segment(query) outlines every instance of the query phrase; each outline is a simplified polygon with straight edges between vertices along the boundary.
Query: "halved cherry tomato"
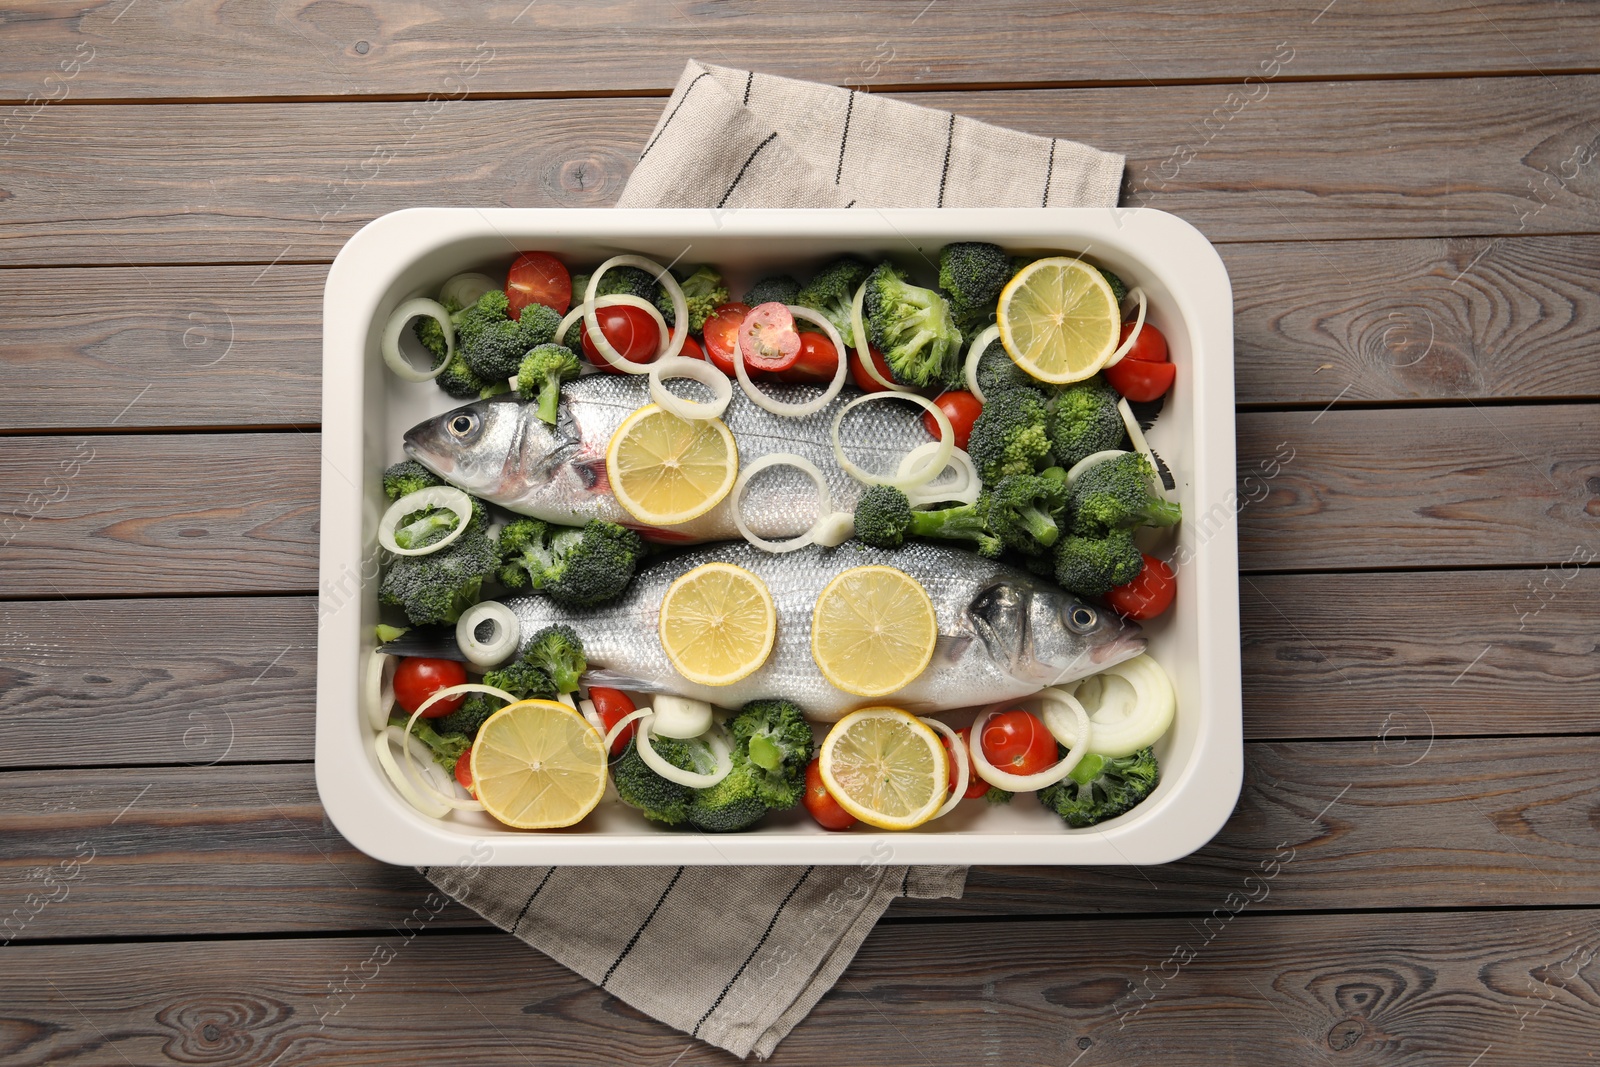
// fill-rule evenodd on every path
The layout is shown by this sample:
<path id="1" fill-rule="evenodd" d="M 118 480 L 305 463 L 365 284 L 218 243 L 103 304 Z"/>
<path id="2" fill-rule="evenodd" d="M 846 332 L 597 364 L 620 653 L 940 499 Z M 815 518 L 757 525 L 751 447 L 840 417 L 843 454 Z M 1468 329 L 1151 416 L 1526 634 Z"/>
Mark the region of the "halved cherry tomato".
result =
<path id="1" fill-rule="evenodd" d="M 1175 596 L 1176 584 L 1174 572 L 1168 564 L 1146 553 L 1143 557 L 1144 566 L 1139 575 L 1131 582 L 1114 588 L 1106 594 L 1106 603 L 1123 616 L 1137 620 L 1146 620 L 1160 615 L 1169 608 Z"/>
<path id="2" fill-rule="evenodd" d="M 813 759 L 808 765 L 806 771 L 806 786 L 803 801 L 806 808 L 816 822 L 826 830 L 848 830 L 857 820 L 842 808 L 827 790 L 821 776 L 819 759 Z"/>
<path id="3" fill-rule="evenodd" d="M 473 789 L 473 781 L 471 771 L 471 748 L 469 747 L 457 760 L 454 770 L 454 778 L 471 794 Z"/>
<path id="4" fill-rule="evenodd" d="M 454 660 L 412 657 L 401 658 L 396 670 L 393 683 L 396 702 L 409 714 L 413 713 L 430 697 L 439 690 L 466 683 L 467 677 L 463 664 Z M 458 709 L 466 699 L 464 694 L 443 699 L 430 706 L 424 717 L 432 719 L 442 717 Z"/>
<path id="5" fill-rule="evenodd" d="M 505 289 L 509 303 L 509 317 L 519 320 L 523 308 L 531 303 L 543 304 L 564 315 L 571 305 L 572 291 L 570 274 L 566 266 L 553 256 L 544 252 L 531 252 L 520 254 L 509 270 Z"/>
<path id="6" fill-rule="evenodd" d="M 1057 745 L 1054 737 L 1038 718 L 1023 708 L 1014 708 L 992 716 L 986 725 L 980 740 L 984 754 L 996 769 L 1019 775 L 1031 775 L 1048 769 L 1057 762 Z"/>
<path id="7" fill-rule="evenodd" d="M 849 367 L 852 378 L 856 386 L 866 392 L 877 392 L 886 391 L 888 387 L 873 379 L 862 367 L 857 351 L 851 350 Z M 890 369 L 880 351 L 869 345 L 869 354 L 878 372 L 885 380 L 893 381 Z"/>
<path id="8" fill-rule="evenodd" d="M 828 337 L 823 334 L 807 331 L 799 334 L 801 344 L 798 357 L 788 369 L 779 373 L 778 377 L 780 381 L 792 383 L 830 384 L 836 372 L 838 363 L 838 352 Z"/>
<path id="9" fill-rule="evenodd" d="M 1107 380 L 1121 395 L 1134 402 L 1147 402 L 1156 400 L 1165 394 L 1175 382 L 1176 367 L 1168 361 L 1168 350 L 1166 340 L 1154 326 L 1146 323 L 1122 361 L 1104 371 Z M 1121 338 L 1125 341 L 1133 327 L 1133 323 L 1124 323 Z"/>
<path id="10" fill-rule="evenodd" d="M 777 373 L 787 370 L 797 361 L 801 347 L 801 340 L 792 314 L 783 303 L 769 302 L 754 307 L 740 326 L 738 336 L 740 351 L 749 370 Z"/>
<path id="11" fill-rule="evenodd" d="M 968 765 L 968 786 L 963 799 L 972 799 L 986 795 L 989 788 L 988 783 L 978 776 L 971 763 L 970 748 L 970 727 L 964 727 L 956 731 L 968 747 L 967 761 Z M 948 789 L 953 790 L 958 774 L 953 764 L 955 758 L 953 748 L 949 740 L 941 735 L 942 740 L 952 764 Z"/>
<path id="12" fill-rule="evenodd" d="M 731 378 L 735 377 L 734 356 L 738 349 L 738 333 L 746 315 L 752 310 L 749 306 L 741 303 L 734 302 L 718 306 L 705 322 L 702 333 L 707 357 L 716 367 Z"/>
<path id="13" fill-rule="evenodd" d="M 618 721 L 636 710 L 635 704 L 624 692 L 612 688 L 589 686 L 589 699 L 593 702 L 597 716 L 604 725 L 605 731 L 609 733 Z M 636 722 L 623 729 L 610 748 L 610 756 L 620 755 L 632 741 L 635 733 Z"/>
<path id="14" fill-rule="evenodd" d="M 945 413 L 951 423 L 954 434 L 954 447 L 966 450 L 973 425 L 982 410 L 982 404 L 971 392 L 951 390 L 938 395 L 933 402 Z M 941 436 L 938 426 L 931 412 L 923 412 L 922 421 L 930 435 L 937 439 Z"/>
<path id="15" fill-rule="evenodd" d="M 597 309 L 596 314 L 602 334 L 619 354 L 632 363 L 643 364 L 651 362 L 660 345 L 660 333 L 654 319 L 641 308 L 624 305 L 617 305 Z M 583 351 L 589 362 L 611 373 L 625 373 L 612 368 L 610 363 L 595 347 L 588 331 L 583 330 Z M 568 330 L 569 340 L 573 329 L 584 329 L 581 320 Z"/>

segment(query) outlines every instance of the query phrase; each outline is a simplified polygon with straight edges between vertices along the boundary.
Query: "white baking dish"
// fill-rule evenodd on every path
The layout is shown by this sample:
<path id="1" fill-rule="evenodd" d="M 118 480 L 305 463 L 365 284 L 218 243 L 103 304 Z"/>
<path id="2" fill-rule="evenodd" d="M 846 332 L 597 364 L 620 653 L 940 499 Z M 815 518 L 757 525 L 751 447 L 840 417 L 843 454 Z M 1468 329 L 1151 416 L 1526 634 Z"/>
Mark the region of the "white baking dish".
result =
<path id="1" fill-rule="evenodd" d="M 1174 216 L 1150 209 L 1075 209 L 760 211 L 417 209 L 383 215 L 353 236 L 332 264 L 325 292 L 320 585 L 316 773 L 321 800 L 334 824 L 358 848 L 383 861 L 407 864 L 1146 864 L 1172 861 L 1202 846 L 1222 826 L 1238 797 L 1242 766 L 1235 492 L 1231 293 L 1225 268 L 1200 232 Z M 372 646 L 377 612 L 376 523 L 384 508 L 380 473 L 401 456 L 401 435 L 410 425 L 458 404 L 431 384 L 409 385 L 387 372 L 379 353 L 380 332 L 391 311 L 407 297 L 432 293 L 450 275 L 473 268 L 501 277 L 518 250 L 545 250 L 593 263 L 624 250 L 668 261 L 709 262 L 745 281 L 777 265 L 798 272 L 832 255 L 850 251 L 915 264 L 952 240 L 987 240 L 1017 251 L 1064 250 L 1087 254 L 1150 295 L 1149 319 L 1164 332 L 1179 370 L 1177 384 L 1148 439 L 1174 473 L 1185 518 L 1178 535 L 1179 591 L 1173 610 L 1147 628 L 1151 653 L 1170 673 L 1178 694 L 1177 722 L 1157 747 L 1163 778 L 1153 795 L 1129 814 L 1085 830 L 1071 830 L 1027 795 L 1004 807 L 973 801 L 917 832 L 822 832 L 802 810 L 771 816 L 753 831 L 715 836 L 658 827 L 610 798 L 577 828 L 545 832 L 512 831 L 475 812 L 435 821 L 412 809 L 393 789 L 374 758 L 366 716 L 358 706 L 359 666 Z"/>

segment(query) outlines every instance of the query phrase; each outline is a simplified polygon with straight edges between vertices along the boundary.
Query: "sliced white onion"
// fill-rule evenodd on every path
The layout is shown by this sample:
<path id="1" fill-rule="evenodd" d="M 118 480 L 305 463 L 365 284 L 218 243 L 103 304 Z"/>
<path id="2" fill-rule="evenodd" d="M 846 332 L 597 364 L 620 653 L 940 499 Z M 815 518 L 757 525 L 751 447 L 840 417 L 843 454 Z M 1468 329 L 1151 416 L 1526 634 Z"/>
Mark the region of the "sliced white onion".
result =
<path id="1" fill-rule="evenodd" d="M 983 753 L 982 732 L 990 718 L 1001 709 L 1015 702 L 1008 702 L 986 708 L 975 720 L 970 732 L 973 742 L 969 747 L 974 767 L 980 777 L 991 785 L 1012 792 L 1028 792 L 1040 790 L 1063 780 L 1080 761 L 1086 749 L 1081 743 L 1070 748 L 1069 753 L 1050 769 L 1030 775 L 1017 775 L 996 769 Z M 1086 737 L 1091 733 L 1089 720 L 1081 705 L 1077 705 L 1077 736 Z"/>
<path id="2" fill-rule="evenodd" d="M 389 711 L 394 702 L 393 679 L 398 662 L 396 658 L 375 650 L 369 656 L 364 676 L 363 701 L 366 705 L 370 725 L 378 732 L 388 725 Z"/>
<path id="3" fill-rule="evenodd" d="M 442 818 L 449 814 L 450 808 L 429 799 L 416 789 L 395 760 L 391 747 L 391 743 L 413 744 L 399 728 L 390 726 L 374 736 L 374 747 L 378 761 L 397 790 L 416 809 L 433 818 Z"/>
<path id="4" fill-rule="evenodd" d="M 962 449 L 953 449 L 945 470 L 955 469 L 956 477 L 949 481 L 941 481 L 944 472 L 925 486 L 906 493 L 912 507 L 950 501 L 969 503 L 976 501 L 982 492 L 981 480 L 969 455 Z M 896 475 L 903 477 L 911 473 L 917 461 L 938 449 L 939 442 L 926 442 L 902 456 Z"/>
<path id="5" fill-rule="evenodd" d="M 950 742 L 957 773 L 955 787 L 941 808 L 931 816 L 929 821 L 936 820 L 954 810 L 965 797 L 969 782 L 967 746 L 956 730 L 936 718 L 925 717 L 920 720 L 941 734 Z"/>
<path id="6" fill-rule="evenodd" d="M 578 710 L 577 704 L 571 693 L 557 693 L 554 699 L 558 702 L 564 704 L 575 711 Z"/>
<path id="7" fill-rule="evenodd" d="M 1068 689 L 1054 687 L 1041 690 L 1032 700 L 1037 700 L 1039 705 L 1038 716 L 1058 743 L 1069 749 L 1086 746 L 1092 749 L 1093 725 L 1089 720 L 1089 737 L 1084 737 L 1079 731 L 1084 720 L 1079 718 L 1080 713 L 1086 716 L 1087 710 Z"/>
<path id="8" fill-rule="evenodd" d="M 867 393 L 853 399 L 840 407 L 834 418 L 831 429 L 831 439 L 835 457 L 845 471 L 862 483 L 869 485 L 889 485 L 906 491 L 926 485 L 945 470 L 954 449 L 954 431 L 947 415 L 932 401 L 916 393 Z M 933 414 L 940 433 L 937 450 L 930 459 L 904 476 L 897 475 L 893 477 L 871 474 L 848 459 L 844 452 L 840 439 L 840 428 L 845 416 L 854 408 L 871 401 L 884 399 L 904 400 L 914 402 Z"/>
<path id="9" fill-rule="evenodd" d="M 742 467 L 731 493 L 733 519 L 742 536 L 752 545 L 770 553 L 779 554 L 794 551 L 814 543 L 821 527 L 830 521 L 833 513 L 831 495 L 821 470 L 805 457 L 789 453 L 772 453 L 761 457 Z M 795 537 L 780 541 L 774 541 L 763 538 L 753 532 L 746 522 L 742 510 L 744 493 L 751 479 L 760 472 L 770 467 L 779 465 L 794 467 L 809 477 L 817 488 L 818 500 L 818 518 L 807 531 Z"/>
<path id="10" fill-rule="evenodd" d="M 648 366 L 650 397 L 664 410 L 685 420 L 705 420 L 721 418 L 732 398 L 732 384 L 724 373 L 708 362 L 681 356 L 660 358 Z M 667 377 L 692 379 L 712 390 L 713 398 L 710 402 L 691 401 L 677 396 L 666 387 L 664 381 Z"/>
<path id="11" fill-rule="evenodd" d="M 672 301 L 674 313 L 674 325 L 670 337 L 666 334 L 665 320 L 654 306 L 638 297 L 620 297 L 618 301 L 643 308 L 652 313 L 663 331 L 663 351 L 658 353 L 658 358 L 668 358 L 680 354 L 689 333 L 687 302 L 682 290 L 668 269 L 644 257 L 632 255 L 618 255 L 604 262 L 590 276 L 585 296 L 584 320 L 594 347 L 612 367 L 630 373 L 646 373 L 647 364 L 633 364 L 619 353 L 603 335 L 596 314 L 597 307 L 609 306 L 596 299 L 598 283 L 605 272 L 613 267 L 630 266 L 650 272 L 667 291 Z"/>
<path id="12" fill-rule="evenodd" d="M 578 711 L 596 731 L 604 736 L 606 732 L 603 723 L 592 700 L 588 699 L 582 699 L 578 701 Z"/>
<path id="13" fill-rule="evenodd" d="M 813 543 L 823 547 L 836 547 L 853 537 L 855 532 L 853 514 L 848 512 L 834 512 L 823 517 L 812 527 Z"/>
<path id="14" fill-rule="evenodd" d="M 1134 287 L 1125 294 L 1122 304 L 1124 309 L 1129 301 L 1137 301 L 1137 312 L 1133 329 L 1104 365 L 1101 370 L 1119 364 L 1137 340 L 1145 321 L 1147 309 L 1147 297 L 1141 287 Z"/>
<path id="15" fill-rule="evenodd" d="M 622 718 L 608 731 L 603 729 L 603 723 L 596 714 L 592 721 L 603 735 L 603 749 L 608 755 L 611 751 L 613 746 L 617 739 L 629 725 L 638 720 L 653 716 L 653 710 L 647 707 L 630 713 Z M 584 704 L 591 704 L 586 700 Z"/>
<path id="16" fill-rule="evenodd" d="M 487 292 L 501 288 L 494 280 L 485 274 L 474 272 L 465 272 L 454 276 L 447 280 L 440 289 L 439 298 L 441 302 L 453 302 L 463 308 L 473 305 Z"/>
<path id="17" fill-rule="evenodd" d="M 507 605 L 496 601 L 484 601 L 470 607 L 460 616 L 456 628 L 456 640 L 461 652 L 476 666 L 490 668 L 500 665 L 515 653 L 520 639 L 520 621 Z M 494 627 L 488 641 L 480 641 L 476 635 L 477 628 L 487 621 Z"/>
<path id="18" fill-rule="evenodd" d="M 476 799 L 450 795 L 435 788 L 417 764 L 413 747 L 409 743 L 404 746 L 407 768 L 433 801 L 457 810 L 481 811 L 485 810 L 484 805 Z M 412 740 L 410 735 L 418 718 L 422 716 L 422 707 L 408 719 L 404 733 L 406 741 Z M 459 783 L 452 774 L 452 779 L 459 788 Z M 431 754 L 426 757 L 432 763 Z"/>
<path id="19" fill-rule="evenodd" d="M 508 703 L 518 703 L 519 699 L 505 690 L 479 683 L 463 683 L 438 690 L 419 705 L 416 714 L 425 713 L 436 702 L 457 695 L 480 693 L 497 697 Z"/>
<path id="20" fill-rule="evenodd" d="M 713 717 L 712 705 L 706 701 L 661 693 L 655 697 L 652 704 L 655 715 L 652 724 L 652 732 L 660 736 L 677 739 L 688 739 L 698 737 L 711 728 Z"/>
<path id="21" fill-rule="evenodd" d="M 1087 718 L 1091 732 L 1087 750 L 1109 757 L 1128 756 L 1153 743 L 1166 733 L 1175 717 L 1176 697 L 1171 681 L 1163 668 L 1148 655 L 1141 655 L 1072 684 L 1075 702 L 1085 700 L 1096 709 Z M 1106 700 L 1110 689 L 1107 678 L 1118 678 L 1133 689 L 1132 699 L 1113 703 Z"/>
<path id="22" fill-rule="evenodd" d="M 427 298 L 414 298 L 403 303 L 394 311 L 385 326 L 380 345 L 382 356 L 387 366 L 401 379 L 413 383 L 433 380 L 442 373 L 455 353 L 455 332 L 453 323 L 446 308 L 438 302 Z M 427 371 L 421 371 L 415 368 L 400 350 L 400 339 L 404 329 L 412 319 L 424 315 L 435 319 L 441 326 L 447 345 L 446 357 L 439 361 L 437 366 Z"/>
<path id="23" fill-rule="evenodd" d="M 434 553 L 448 546 L 464 533 L 472 517 L 472 500 L 467 494 L 451 486 L 431 486 L 402 497 L 393 503 L 379 520 L 378 537 L 380 545 L 392 554 L 402 556 L 419 556 Z M 394 541 L 394 533 L 403 518 L 411 513 L 446 507 L 458 517 L 457 526 L 437 541 L 421 547 L 410 549 L 402 548 Z"/>
<path id="24" fill-rule="evenodd" d="M 1000 336 L 998 324 L 992 324 L 979 333 L 972 341 L 963 369 L 964 378 L 969 390 L 981 402 L 987 402 L 978 384 L 976 375 L 978 362 L 985 349 Z"/>
<path id="25" fill-rule="evenodd" d="M 1102 462 L 1121 456 L 1131 454 L 1124 450 L 1112 449 L 1093 453 L 1073 465 L 1067 472 L 1065 476 L 1065 485 L 1069 488 L 1090 468 Z"/>
<path id="26" fill-rule="evenodd" d="M 800 403 L 786 403 L 775 400 L 759 388 L 750 377 L 744 359 L 742 348 L 735 354 L 734 363 L 736 376 L 743 390 L 753 403 L 771 413 L 785 417 L 801 418 L 820 411 L 835 399 L 842 390 L 848 370 L 848 356 L 838 332 L 826 318 L 808 308 L 797 305 L 786 305 L 794 318 L 805 320 L 821 327 L 839 354 L 834 375 L 826 389 L 811 400 Z"/>
<path id="27" fill-rule="evenodd" d="M 732 771 L 731 750 L 723 730 L 714 730 L 706 739 L 716 759 L 716 768 L 712 773 L 704 774 L 684 770 L 669 763 L 655 752 L 650 741 L 651 717 L 640 720 L 635 739 L 636 747 L 642 759 L 655 772 L 668 780 L 692 789 L 705 789 L 716 785 Z"/>
<path id="28" fill-rule="evenodd" d="M 852 327 L 856 356 L 865 374 L 872 380 L 892 391 L 902 393 L 913 393 L 912 387 L 899 384 L 879 373 L 874 362 L 871 358 L 869 343 L 864 326 L 862 313 L 866 281 L 856 291 L 852 306 Z"/>
<path id="29" fill-rule="evenodd" d="M 1135 451 L 1142 455 L 1149 463 L 1153 474 L 1152 479 L 1154 491 L 1164 500 L 1170 500 L 1170 496 L 1160 475 L 1160 469 L 1127 399 L 1123 398 L 1118 401 L 1118 410 Z"/>

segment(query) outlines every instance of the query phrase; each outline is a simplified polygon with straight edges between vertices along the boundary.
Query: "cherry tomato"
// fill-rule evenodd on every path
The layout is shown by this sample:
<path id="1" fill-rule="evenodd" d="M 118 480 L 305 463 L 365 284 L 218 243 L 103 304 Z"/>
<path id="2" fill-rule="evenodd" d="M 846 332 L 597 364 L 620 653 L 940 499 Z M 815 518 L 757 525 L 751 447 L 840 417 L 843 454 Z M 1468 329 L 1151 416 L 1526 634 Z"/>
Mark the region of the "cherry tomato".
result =
<path id="1" fill-rule="evenodd" d="M 828 337 L 823 334 L 814 332 L 801 332 L 799 336 L 801 344 L 798 357 L 788 369 L 779 373 L 778 380 L 791 383 L 830 384 L 836 372 L 838 363 L 838 352 Z"/>
<path id="2" fill-rule="evenodd" d="M 967 448 L 973 425 L 982 410 L 982 404 L 970 391 L 945 391 L 933 401 L 945 414 L 952 424 L 955 447 L 963 450 Z M 924 426 L 936 440 L 941 436 L 938 426 L 931 412 L 924 412 L 922 419 Z"/>
<path id="3" fill-rule="evenodd" d="M 971 763 L 970 748 L 970 727 L 964 727 L 956 731 L 968 747 L 967 761 L 968 765 L 968 786 L 963 796 L 965 800 L 985 796 L 990 786 L 978 776 Z M 953 789 L 958 776 L 954 763 L 955 758 L 953 748 L 949 740 L 940 735 L 952 764 L 949 789 Z"/>
<path id="4" fill-rule="evenodd" d="M 1169 608 L 1175 596 L 1176 584 L 1174 572 L 1166 562 L 1149 555 L 1143 555 L 1144 567 L 1133 581 L 1112 589 L 1106 596 L 1106 603 L 1123 616 L 1138 620 L 1146 620 L 1160 615 Z"/>
<path id="5" fill-rule="evenodd" d="M 641 308 L 624 305 L 599 308 L 596 312 L 601 332 L 616 351 L 629 361 L 638 364 L 651 362 L 659 347 L 660 339 L 659 330 L 653 318 Z M 613 373 L 625 373 L 612 368 L 609 362 L 595 347 L 588 331 L 584 329 L 582 343 L 585 356 L 593 364 Z M 582 328 L 581 322 L 574 327 Z"/>
<path id="6" fill-rule="evenodd" d="M 1124 358 L 1147 362 L 1164 363 L 1169 361 L 1168 347 L 1165 337 L 1156 327 L 1146 322 L 1140 331 L 1139 335 Z M 1119 343 L 1126 340 L 1134 325 L 1131 321 L 1123 324 Z"/>
<path id="7" fill-rule="evenodd" d="M 550 307 L 560 314 L 565 314 L 570 307 L 572 295 L 571 280 L 568 269 L 552 255 L 541 251 L 520 254 L 509 271 L 505 289 L 509 303 L 509 317 L 519 320 L 523 308 L 531 303 L 539 303 Z"/>
<path id="8" fill-rule="evenodd" d="M 747 305 L 735 302 L 718 306 L 704 324 L 702 333 L 707 357 L 718 369 L 731 378 L 735 377 L 734 356 L 737 351 L 739 327 L 752 309 Z"/>
<path id="9" fill-rule="evenodd" d="M 408 714 L 412 713 L 437 691 L 467 682 L 467 676 L 463 664 L 453 660 L 411 657 L 401 658 L 395 673 L 393 684 L 396 701 Z M 464 694 L 443 699 L 430 706 L 424 717 L 429 719 L 442 717 L 458 709 L 466 699 Z"/>
<path id="10" fill-rule="evenodd" d="M 688 358 L 705 361 L 705 356 L 704 352 L 700 345 L 693 336 L 686 336 L 679 355 Z"/>
<path id="11" fill-rule="evenodd" d="M 797 361 L 801 347 L 800 337 L 792 314 L 783 303 L 769 302 L 754 307 L 740 326 L 738 337 L 740 349 L 748 369 L 777 373 L 788 369 Z"/>
<path id="12" fill-rule="evenodd" d="M 986 725 L 981 738 L 984 755 L 996 769 L 1019 775 L 1031 775 L 1048 769 L 1057 762 L 1057 744 L 1054 737 L 1037 717 L 1022 708 L 1014 708 L 992 716 Z"/>
<path id="13" fill-rule="evenodd" d="M 821 776 L 819 759 L 813 759 L 808 765 L 806 771 L 806 788 L 804 796 L 804 805 L 815 821 L 826 830 L 848 830 L 857 821 L 843 809 L 827 790 Z"/>
<path id="14" fill-rule="evenodd" d="M 881 384 L 866 373 L 856 352 L 852 349 L 849 366 L 852 378 L 856 386 L 865 392 L 881 392 L 887 390 L 887 386 Z M 880 351 L 869 345 L 869 354 L 879 374 L 886 380 L 893 381 L 890 369 Z"/>
<path id="15" fill-rule="evenodd" d="M 469 747 L 457 760 L 454 770 L 454 776 L 459 783 L 473 795 L 473 782 L 470 763 L 471 757 L 471 748 Z"/>
<path id="16" fill-rule="evenodd" d="M 1166 341 L 1156 328 L 1146 323 L 1131 348 L 1122 361 L 1104 371 L 1107 380 L 1121 395 L 1134 402 L 1149 402 L 1160 398 L 1172 387 L 1176 376 L 1176 366 L 1167 361 L 1168 353 Z M 1132 322 L 1123 326 L 1122 336 L 1125 340 L 1132 328 Z"/>
<path id="17" fill-rule="evenodd" d="M 611 688 L 590 686 L 589 699 L 593 702 L 597 716 L 602 722 L 607 733 L 623 718 L 636 710 L 634 703 L 624 692 Z M 632 741 L 635 733 L 636 722 L 623 729 L 610 748 L 610 756 L 620 755 Z"/>

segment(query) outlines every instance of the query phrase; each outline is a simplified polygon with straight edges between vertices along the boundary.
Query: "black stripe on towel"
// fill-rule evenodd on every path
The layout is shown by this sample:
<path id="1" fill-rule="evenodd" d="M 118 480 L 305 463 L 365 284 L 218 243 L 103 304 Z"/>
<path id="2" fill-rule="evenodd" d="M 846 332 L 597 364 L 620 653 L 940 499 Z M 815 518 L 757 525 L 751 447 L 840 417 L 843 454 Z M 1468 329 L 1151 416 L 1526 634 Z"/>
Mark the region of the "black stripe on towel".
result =
<path id="1" fill-rule="evenodd" d="M 953 112 L 950 116 L 947 134 L 947 142 L 945 150 L 937 203 L 937 207 L 943 207 L 946 185 L 953 141 L 953 134 L 956 118 Z"/>
<path id="2" fill-rule="evenodd" d="M 515 934 L 534 901 L 555 871 L 556 867 L 550 867 L 533 891 L 510 929 L 511 933 Z"/>
<path id="3" fill-rule="evenodd" d="M 702 79 L 710 75 L 710 71 L 705 71 L 696 77 L 685 90 L 684 95 L 662 124 L 661 128 L 646 146 L 639 156 L 640 162 L 644 158 L 662 136 L 696 84 Z"/>
<path id="4" fill-rule="evenodd" d="M 759 952 L 775 928 L 776 923 L 786 907 L 815 868 L 809 866 L 778 906 L 761 937 L 740 966 L 697 1022 L 690 1035 L 697 1036 L 700 1028 L 721 1003 Z"/>
<path id="5" fill-rule="evenodd" d="M 1044 191 L 1041 206 L 1047 208 L 1049 199 L 1053 170 L 1053 165 L 1057 144 L 1056 138 L 1052 138 L 1050 154 L 1044 184 Z"/>
<path id="6" fill-rule="evenodd" d="M 849 90 L 846 115 L 844 121 L 836 167 L 835 184 L 839 186 L 842 176 L 842 168 L 853 109 L 853 104 L 856 94 L 856 90 Z"/>
<path id="7" fill-rule="evenodd" d="M 778 136 L 774 131 L 755 148 L 742 166 L 732 182 L 717 204 L 717 208 L 723 207 L 758 154 Z"/>
<path id="8" fill-rule="evenodd" d="M 646 917 L 630 938 L 620 954 L 607 971 L 599 984 L 603 989 L 620 965 L 632 951 L 643 932 L 648 926 L 683 873 L 685 868 L 679 867 Z"/>

